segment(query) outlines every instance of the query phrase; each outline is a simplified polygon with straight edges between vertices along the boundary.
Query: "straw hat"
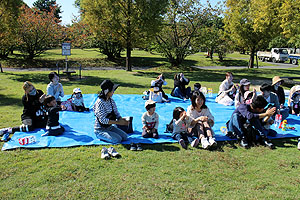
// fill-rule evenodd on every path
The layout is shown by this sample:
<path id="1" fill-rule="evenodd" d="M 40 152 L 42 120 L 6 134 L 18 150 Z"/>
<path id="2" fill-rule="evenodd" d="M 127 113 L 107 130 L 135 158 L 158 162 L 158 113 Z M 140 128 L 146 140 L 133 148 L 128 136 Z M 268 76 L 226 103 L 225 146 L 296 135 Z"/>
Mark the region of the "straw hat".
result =
<path id="1" fill-rule="evenodd" d="M 274 76 L 272 79 L 272 86 L 281 81 L 281 85 L 284 81 L 282 79 L 281 80 L 279 76 Z"/>

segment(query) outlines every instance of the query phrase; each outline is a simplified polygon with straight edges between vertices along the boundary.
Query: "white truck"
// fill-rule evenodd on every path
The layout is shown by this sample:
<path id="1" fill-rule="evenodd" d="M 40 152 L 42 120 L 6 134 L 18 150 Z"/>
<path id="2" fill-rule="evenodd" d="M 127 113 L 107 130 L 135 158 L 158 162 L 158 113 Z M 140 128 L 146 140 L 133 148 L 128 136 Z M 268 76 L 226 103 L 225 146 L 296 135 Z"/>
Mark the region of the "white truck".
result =
<path id="1" fill-rule="evenodd" d="M 264 62 L 265 61 L 278 62 L 284 62 L 288 60 L 289 60 L 289 55 L 287 49 L 283 48 L 273 48 L 272 47 L 271 52 L 259 51 L 257 53 L 258 59 Z"/>

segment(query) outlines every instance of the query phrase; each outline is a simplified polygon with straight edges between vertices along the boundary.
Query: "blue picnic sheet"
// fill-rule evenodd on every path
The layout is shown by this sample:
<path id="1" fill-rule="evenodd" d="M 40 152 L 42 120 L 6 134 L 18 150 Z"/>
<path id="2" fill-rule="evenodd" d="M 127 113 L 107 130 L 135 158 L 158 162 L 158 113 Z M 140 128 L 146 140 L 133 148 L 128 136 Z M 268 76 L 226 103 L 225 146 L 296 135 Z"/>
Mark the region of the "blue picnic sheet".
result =
<path id="1" fill-rule="evenodd" d="M 33 148 L 56 147 L 68 147 L 86 145 L 108 145 L 109 143 L 99 140 L 94 133 L 94 123 L 95 117 L 92 108 L 97 98 L 97 94 L 85 94 L 84 97 L 85 106 L 90 108 L 90 112 L 60 111 L 60 124 L 67 130 L 60 136 L 47 136 L 41 137 L 41 135 L 45 133 L 46 129 L 38 129 L 34 131 L 25 133 L 23 132 L 17 132 L 12 136 L 11 140 L 7 142 L 3 145 L 2 150 L 6 150 L 18 148 Z M 149 144 L 158 143 L 172 143 L 177 142 L 171 138 L 171 133 L 164 133 L 167 124 L 171 121 L 174 107 L 180 106 L 186 109 L 191 104 L 190 101 L 184 101 L 180 99 L 171 97 L 169 103 L 158 103 L 156 107 L 156 111 L 159 115 L 159 126 L 158 130 L 159 134 L 159 139 L 147 138 L 143 138 L 141 135 L 142 129 L 141 116 L 146 111 L 144 107 L 145 102 L 142 98 L 142 95 L 134 95 L 128 94 L 124 95 L 114 94 L 113 97 L 117 105 L 119 111 L 122 117 L 129 116 L 133 116 L 133 127 L 134 133 L 129 134 L 129 139 L 122 144 L 139 143 L 145 143 Z M 211 112 L 215 118 L 215 124 L 213 128 L 215 135 L 217 141 L 221 141 L 232 140 L 219 130 L 221 129 L 230 118 L 231 115 L 234 110 L 234 106 L 225 106 L 215 103 L 216 94 L 213 94 L 210 98 L 208 95 L 206 105 L 210 108 Z M 271 127 L 279 133 L 275 138 L 279 138 L 300 137 L 300 117 L 294 116 L 288 116 L 288 124 L 296 128 L 295 130 L 290 130 L 284 131 Z M 34 136 L 35 142 L 23 145 L 19 143 L 19 139 L 28 136 Z M 62 99 L 65 100 L 71 96 L 69 94 Z"/>

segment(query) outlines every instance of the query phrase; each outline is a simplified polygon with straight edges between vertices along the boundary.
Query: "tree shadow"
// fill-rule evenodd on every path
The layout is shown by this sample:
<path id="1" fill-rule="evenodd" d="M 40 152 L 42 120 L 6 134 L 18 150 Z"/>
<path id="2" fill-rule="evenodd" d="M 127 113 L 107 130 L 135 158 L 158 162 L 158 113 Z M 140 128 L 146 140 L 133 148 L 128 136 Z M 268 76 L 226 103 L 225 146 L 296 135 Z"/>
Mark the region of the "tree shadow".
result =
<path id="1" fill-rule="evenodd" d="M 180 151 L 181 148 L 180 148 L 176 146 L 175 147 L 173 143 L 170 144 L 168 143 L 157 143 L 153 144 L 142 144 L 143 151 L 144 150 L 153 150 L 161 152 L 168 151 Z M 130 149 L 130 145 L 126 144 L 122 144 L 124 147 L 125 148 L 129 150 Z"/>
<path id="2" fill-rule="evenodd" d="M 78 132 L 72 130 L 74 129 L 69 126 L 65 124 L 60 124 L 65 128 L 65 132 L 61 135 L 58 137 L 64 137 L 75 140 L 75 141 L 80 142 L 84 142 L 88 143 L 94 140 L 93 138 L 85 134 L 81 135 L 78 135 Z"/>
<path id="3" fill-rule="evenodd" d="M 7 106 L 14 105 L 14 106 L 16 105 L 20 107 L 24 106 L 22 104 L 21 98 L 18 98 L 12 97 L 9 95 L 4 95 L 0 94 L 0 106 Z"/>

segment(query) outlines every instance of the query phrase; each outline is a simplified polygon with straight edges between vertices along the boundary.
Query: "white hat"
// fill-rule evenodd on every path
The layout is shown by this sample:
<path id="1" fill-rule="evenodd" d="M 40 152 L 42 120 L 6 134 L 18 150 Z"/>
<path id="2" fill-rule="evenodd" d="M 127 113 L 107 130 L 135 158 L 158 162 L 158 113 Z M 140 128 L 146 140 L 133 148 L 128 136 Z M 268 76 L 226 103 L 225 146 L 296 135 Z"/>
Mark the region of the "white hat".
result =
<path id="1" fill-rule="evenodd" d="M 81 94 L 81 89 L 79 88 L 74 88 L 73 91 L 73 93 L 79 93 L 80 92 Z"/>
<path id="2" fill-rule="evenodd" d="M 300 91 L 300 85 L 297 85 L 295 88 L 295 92 L 298 91 Z"/>
<path id="3" fill-rule="evenodd" d="M 145 108 L 149 105 L 155 104 L 156 102 L 152 100 L 147 100 L 145 103 Z"/>

